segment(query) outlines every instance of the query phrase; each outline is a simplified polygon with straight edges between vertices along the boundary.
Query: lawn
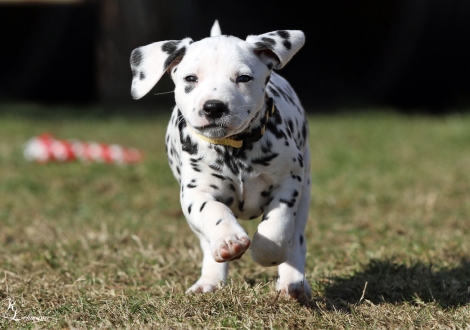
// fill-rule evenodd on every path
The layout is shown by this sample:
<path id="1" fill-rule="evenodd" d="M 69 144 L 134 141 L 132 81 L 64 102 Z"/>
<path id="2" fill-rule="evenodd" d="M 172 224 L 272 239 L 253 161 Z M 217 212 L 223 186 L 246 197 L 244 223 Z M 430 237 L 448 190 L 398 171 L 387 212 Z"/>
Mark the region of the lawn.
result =
<path id="1" fill-rule="evenodd" d="M 183 294 L 199 276 L 201 255 L 196 237 L 190 230 L 180 210 L 177 185 L 166 162 L 164 151 L 164 135 L 169 113 L 147 117 L 93 115 L 91 110 L 48 109 L 33 105 L 0 105 L 0 118 L 0 328 L 216 328 L 269 328 L 282 329 L 305 328 L 433 328 L 445 327 L 470 328 L 470 116 L 429 117 L 400 115 L 393 112 L 373 111 L 327 116 L 309 116 L 313 184 L 309 223 L 306 235 L 308 247 L 307 277 L 313 288 L 313 300 L 303 304 L 277 295 L 275 289 L 276 269 L 257 266 L 248 254 L 231 265 L 228 285 L 213 294 Z M 139 148 L 145 152 L 145 162 L 132 166 L 72 163 L 27 163 L 22 156 L 22 146 L 28 138 L 46 131 L 53 132 L 56 136 L 120 144 Z M 241 222 L 250 234 L 254 233 L 258 220 Z"/>

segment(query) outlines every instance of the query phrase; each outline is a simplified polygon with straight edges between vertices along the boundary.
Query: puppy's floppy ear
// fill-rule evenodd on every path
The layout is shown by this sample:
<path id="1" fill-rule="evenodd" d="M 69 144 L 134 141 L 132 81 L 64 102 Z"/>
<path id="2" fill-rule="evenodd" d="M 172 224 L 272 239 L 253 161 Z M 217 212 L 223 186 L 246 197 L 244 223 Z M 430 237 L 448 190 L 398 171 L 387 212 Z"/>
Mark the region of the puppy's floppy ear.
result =
<path id="1" fill-rule="evenodd" d="M 249 43 L 253 44 L 254 48 L 258 53 L 266 55 L 269 57 L 274 57 L 276 61 L 274 68 L 279 69 L 283 68 L 300 49 L 301 49 L 305 42 L 305 37 L 303 32 L 298 30 L 279 30 L 260 35 L 253 36 L 248 36 L 246 40 Z"/>
<path id="2" fill-rule="evenodd" d="M 148 93 L 160 79 L 165 72 L 181 61 L 185 54 L 188 46 L 193 42 L 191 38 L 186 38 L 182 40 L 165 41 L 153 43 L 146 46 L 139 47 L 132 51 L 130 59 L 130 63 L 133 76 L 131 94 L 134 99 L 139 99 Z"/>

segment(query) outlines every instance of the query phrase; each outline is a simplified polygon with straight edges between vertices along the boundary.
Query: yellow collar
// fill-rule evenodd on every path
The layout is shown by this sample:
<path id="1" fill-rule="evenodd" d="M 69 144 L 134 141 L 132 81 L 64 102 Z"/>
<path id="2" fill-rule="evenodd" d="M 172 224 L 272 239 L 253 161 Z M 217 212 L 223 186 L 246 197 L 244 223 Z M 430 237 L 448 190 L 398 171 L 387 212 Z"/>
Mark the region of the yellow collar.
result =
<path id="1" fill-rule="evenodd" d="M 203 140 L 212 144 L 229 146 L 236 148 L 240 148 L 254 142 L 258 141 L 264 134 L 266 130 L 266 123 L 273 114 L 275 110 L 275 106 L 272 98 L 267 98 L 266 105 L 267 103 L 267 109 L 265 115 L 266 120 L 265 122 L 254 135 L 244 139 L 239 139 L 237 135 L 231 136 L 225 138 L 219 139 L 215 139 L 209 138 L 203 135 L 196 132 L 189 126 L 187 126 L 197 137 Z"/>

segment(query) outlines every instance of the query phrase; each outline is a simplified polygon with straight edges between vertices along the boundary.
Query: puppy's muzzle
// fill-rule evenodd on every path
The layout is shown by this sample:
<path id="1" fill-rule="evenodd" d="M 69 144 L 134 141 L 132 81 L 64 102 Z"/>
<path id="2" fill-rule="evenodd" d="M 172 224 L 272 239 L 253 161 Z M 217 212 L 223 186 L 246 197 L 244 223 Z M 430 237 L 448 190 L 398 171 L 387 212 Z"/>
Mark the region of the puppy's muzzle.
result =
<path id="1" fill-rule="evenodd" d="M 209 100 L 204 103 L 203 108 L 203 112 L 205 116 L 209 119 L 216 119 L 221 118 L 224 114 L 229 112 L 228 108 L 222 101 L 218 100 Z"/>

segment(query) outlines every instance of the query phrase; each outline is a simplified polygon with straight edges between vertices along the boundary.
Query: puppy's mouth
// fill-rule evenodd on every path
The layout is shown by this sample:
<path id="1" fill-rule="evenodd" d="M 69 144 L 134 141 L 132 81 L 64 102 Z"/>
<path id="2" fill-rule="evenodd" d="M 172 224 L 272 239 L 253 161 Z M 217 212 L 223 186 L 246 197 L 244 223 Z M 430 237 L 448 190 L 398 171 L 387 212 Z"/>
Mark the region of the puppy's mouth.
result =
<path id="1" fill-rule="evenodd" d="M 204 125 L 200 126 L 192 126 L 195 132 L 204 136 L 208 138 L 215 139 L 221 139 L 225 138 L 232 137 L 241 133 L 247 129 L 252 124 L 256 117 L 252 118 L 250 121 L 242 120 L 241 123 L 236 121 L 234 117 L 225 116 L 220 119 L 212 120 L 208 123 Z"/>
<path id="2" fill-rule="evenodd" d="M 214 123 L 212 123 L 202 126 L 194 126 L 193 128 L 196 132 L 209 138 L 216 139 L 221 139 L 231 135 L 231 130 L 225 125 L 218 124 Z"/>

